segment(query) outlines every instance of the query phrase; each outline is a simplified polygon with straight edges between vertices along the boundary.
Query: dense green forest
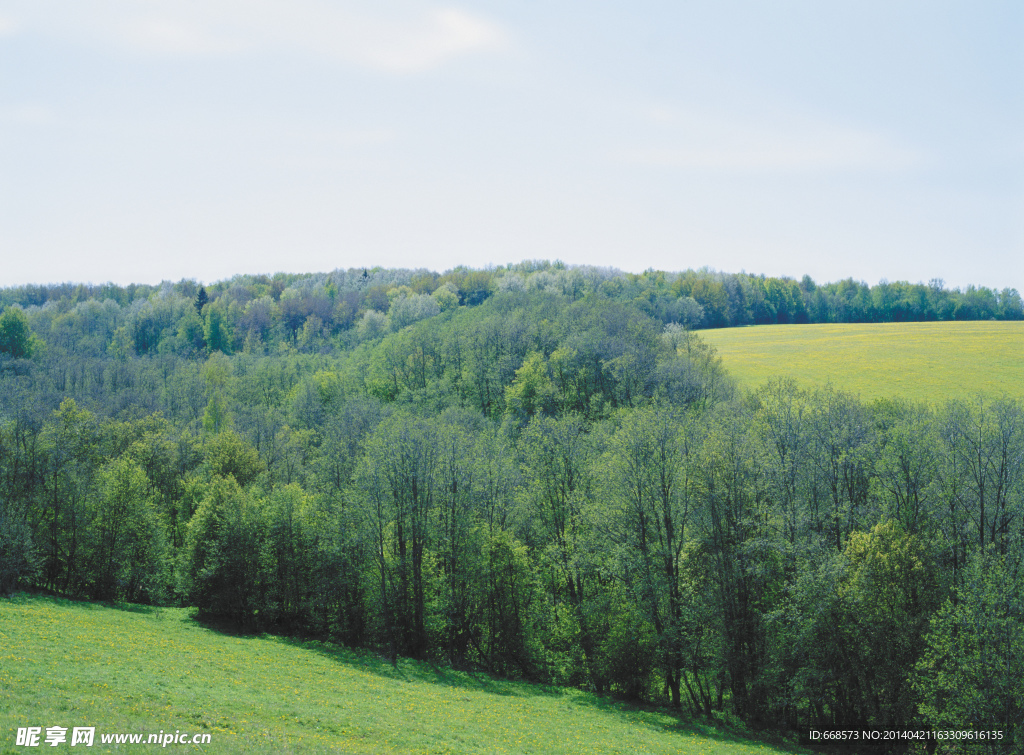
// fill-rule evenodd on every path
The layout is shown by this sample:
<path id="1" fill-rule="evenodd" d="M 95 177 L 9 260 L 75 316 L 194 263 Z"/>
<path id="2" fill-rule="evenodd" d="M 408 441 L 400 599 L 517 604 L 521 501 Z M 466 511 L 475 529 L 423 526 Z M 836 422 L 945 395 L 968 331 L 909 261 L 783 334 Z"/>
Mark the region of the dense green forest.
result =
<path id="1" fill-rule="evenodd" d="M 1017 289 L 969 286 L 964 290 L 945 288 L 942 279 L 933 279 L 927 284 L 883 281 L 873 287 L 850 279 L 818 286 L 808 275 L 799 280 L 745 274 L 727 274 L 704 269 L 673 274 L 653 270 L 635 276 L 608 269 L 543 262 L 525 262 L 480 270 L 458 268 L 444 274 L 423 270 L 352 269 L 325 274 L 242 275 L 202 289 L 194 280 L 153 285 L 76 284 L 32 285 L 0 289 L 0 308 L 16 304 L 33 314 L 47 331 L 54 325 L 53 318 L 74 311 L 78 318 L 126 327 L 132 348 L 140 355 L 162 350 L 187 354 L 190 346 L 242 350 L 248 341 L 251 346 L 267 345 L 284 332 L 295 342 L 307 323 L 305 349 L 321 346 L 316 337 L 328 334 L 336 336 L 361 324 L 369 311 L 390 315 L 393 328 L 436 313 L 435 306 L 415 297 L 393 312 L 394 298 L 429 294 L 443 310 L 456 304 L 474 306 L 497 293 L 519 291 L 560 293 L 574 300 L 589 293 L 630 304 L 664 323 L 679 322 L 691 328 L 730 327 L 754 324 L 900 322 L 962 320 L 1024 320 L 1024 304 Z M 181 322 L 181 299 L 215 306 L 201 317 L 213 317 L 224 326 L 221 342 L 203 344 L 194 325 Z M 106 307 L 103 313 L 75 309 L 91 300 Z M 61 331 L 75 330 L 68 321 L 61 321 Z M 113 314 L 107 302 L 118 306 L 119 314 Z M 372 333 L 375 323 L 366 324 Z"/>
<path id="2" fill-rule="evenodd" d="M 976 745 L 980 751 L 1015 752 L 1024 745 L 1024 405 L 998 396 L 932 407 L 889 399 L 869 404 L 830 388 L 808 390 L 783 380 L 740 393 L 695 328 L 751 323 L 1023 318 L 1018 292 L 902 284 L 830 284 L 708 272 L 626 274 L 525 262 L 500 269 L 451 271 L 351 270 L 322 275 L 241 276 L 205 287 L 191 281 L 156 286 L 40 286 L 0 290 L 0 593 L 31 589 L 102 600 L 189 605 L 248 630 L 314 636 L 406 656 L 672 705 L 702 716 L 728 710 L 754 726 L 796 730 L 810 726 L 1003 730 L 1004 740 Z"/>

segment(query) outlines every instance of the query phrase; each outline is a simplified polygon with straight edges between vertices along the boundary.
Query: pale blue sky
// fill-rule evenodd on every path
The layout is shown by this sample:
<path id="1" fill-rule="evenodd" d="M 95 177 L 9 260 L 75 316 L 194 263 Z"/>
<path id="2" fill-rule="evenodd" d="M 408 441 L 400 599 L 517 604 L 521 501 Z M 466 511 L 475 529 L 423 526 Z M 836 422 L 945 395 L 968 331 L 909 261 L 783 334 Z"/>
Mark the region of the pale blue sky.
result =
<path id="1" fill-rule="evenodd" d="M 543 258 L 640 270 L 700 267 L 798 277 L 907 280 L 1024 287 L 1024 2 L 793 1 L 463 2 L 285 0 L 0 0 L 0 285 L 67 280 L 145 282 L 194 277 L 207 282 L 243 272 L 320 271 L 357 266 L 450 268 Z"/>

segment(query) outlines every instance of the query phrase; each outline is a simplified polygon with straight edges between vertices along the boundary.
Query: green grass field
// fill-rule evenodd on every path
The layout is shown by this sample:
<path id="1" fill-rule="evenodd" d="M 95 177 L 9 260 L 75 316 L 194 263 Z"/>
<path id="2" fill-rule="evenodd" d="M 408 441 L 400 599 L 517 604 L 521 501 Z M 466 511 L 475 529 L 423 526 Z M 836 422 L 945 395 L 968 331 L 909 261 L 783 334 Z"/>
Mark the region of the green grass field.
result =
<path id="1" fill-rule="evenodd" d="M 1024 397 L 1024 322 L 944 322 L 938 323 L 835 324 L 761 326 L 703 331 L 699 334 L 718 349 L 727 370 L 744 386 L 753 388 L 776 376 L 789 376 L 806 385 L 823 385 L 830 382 L 834 387 L 860 395 L 865 400 L 898 395 L 913 400 L 940 403 L 952 398 L 969 399 L 977 395 Z"/>
<path id="2" fill-rule="evenodd" d="M 41 597 L 18 596 L 12 600 L 0 599 L 0 752 L 26 752 L 33 748 L 15 747 L 18 727 L 67 727 L 69 743 L 73 726 L 97 727 L 92 752 L 113 749 L 100 743 L 100 734 L 175 732 L 211 734 L 209 745 L 170 745 L 169 749 L 210 752 L 475 753 L 653 753 L 748 755 L 797 751 L 754 742 L 696 722 L 682 722 L 666 713 L 628 706 L 584 693 L 502 681 L 404 660 L 395 667 L 373 654 L 267 636 L 245 637 L 216 632 L 192 620 L 187 609 L 106 606 Z"/>

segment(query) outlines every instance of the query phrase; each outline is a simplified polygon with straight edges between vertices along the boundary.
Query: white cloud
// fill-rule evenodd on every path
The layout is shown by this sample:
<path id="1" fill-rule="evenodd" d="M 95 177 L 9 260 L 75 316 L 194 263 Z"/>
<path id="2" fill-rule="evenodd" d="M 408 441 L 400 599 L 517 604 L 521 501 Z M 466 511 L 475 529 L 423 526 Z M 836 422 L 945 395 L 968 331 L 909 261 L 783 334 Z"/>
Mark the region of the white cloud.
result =
<path id="1" fill-rule="evenodd" d="M 781 114 L 723 113 L 697 110 L 684 112 L 658 106 L 645 113 L 645 119 L 662 131 L 648 145 L 621 150 L 617 157 L 625 162 L 652 166 L 744 172 L 814 172 L 844 170 L 902 170 L 920 162 L 919 156 L 878 134 L 798 116 Z"/>
<path id="2" fill-rule="evenodd" d="M 417 0 L 394 0 L 369 4 L 329 2 L 322 0 L 89 0 L 62 7 L 48 0 L 15 1 L 19 14 L 29 25 L 67 37 L 108 44 L 148 54 L 192 56 L 216 56 L 273 51 L 304 54 L 395 73 L 414 73 L 431 69 L 463 55 L 499 50 L 506 45 L 506 35 L 495 23 L 457 8 L 431 6 Z"/>
<path id="3" fill-rule="evenodd" d="M 454 8 L 435 9 L 414 25 L 380 27 L 372 39 L 364 40 L 358 47 L 358 57 L 364 63 L 387 70 L 398 72 L 412 72 L 430 68 L 450 58 L 478 51 L 499 49 L 504 43 L 504 35 L 496 26 L 489 22 Z"/>
<path id="4" fill-rule="evenodd" d="M 17 30 L 17 24 L 11 19 L 4 16 L 0 16 L 0 36 L 11 34 Z"/>

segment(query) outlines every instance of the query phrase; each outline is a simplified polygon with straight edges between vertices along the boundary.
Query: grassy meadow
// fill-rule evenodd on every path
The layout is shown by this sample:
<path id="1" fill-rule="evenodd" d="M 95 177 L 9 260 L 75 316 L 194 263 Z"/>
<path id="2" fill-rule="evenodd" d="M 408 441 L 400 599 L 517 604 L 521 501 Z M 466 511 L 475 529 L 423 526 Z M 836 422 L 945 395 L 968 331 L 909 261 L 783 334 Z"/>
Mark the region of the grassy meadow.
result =
<path id="1" fill-rule="evenodd" d="M 701 331 L 700 335 L 717 348 L 727 370 L 745 387 L 756 387 L 772 377 L 787 376 L 809 386 L 830 383 L 835 387 L 858 395 L 865 400 L 898 395 L 912 400 L 940 403 L 950 399 L 969 399 L 977 395 L 1024 397 L 1024 322 L 956 322 L 786 325 L 758 326 Z"/>
<path id="2" fill-rule="evenodd" d="M 211 733 L 211 743 L 202 747 L 174 745 L 170 748 L 209 752 L 480 753 L 674 753 L 681 755 L 761 755 L 797 751 L 758 743 L 700 723 L 681 721 L 662 712 L 629 706 L 580 692 L 502 681 L 404 660 L 394 667 L 374 654 L 268 636 L 239 636 L 217 632 L 194 621 L 187 609 L 103 605 L 41 597 L 18 596 L 11 600 L 0 599 L 0 753 L 26 751 L 14 746 L 17 727 L 68 727 L 96 726 L 94 752 L 110 749 L 99 742 L 103 733 Z"/>

